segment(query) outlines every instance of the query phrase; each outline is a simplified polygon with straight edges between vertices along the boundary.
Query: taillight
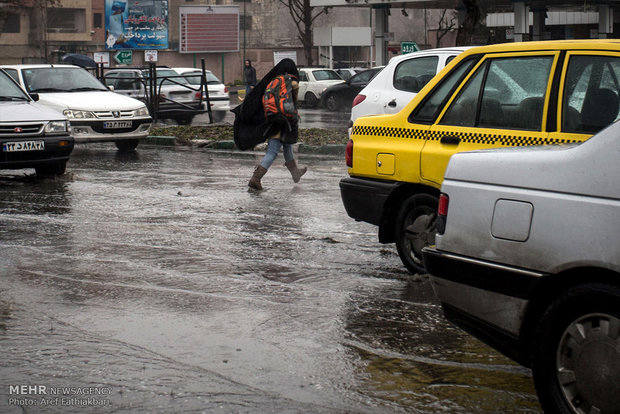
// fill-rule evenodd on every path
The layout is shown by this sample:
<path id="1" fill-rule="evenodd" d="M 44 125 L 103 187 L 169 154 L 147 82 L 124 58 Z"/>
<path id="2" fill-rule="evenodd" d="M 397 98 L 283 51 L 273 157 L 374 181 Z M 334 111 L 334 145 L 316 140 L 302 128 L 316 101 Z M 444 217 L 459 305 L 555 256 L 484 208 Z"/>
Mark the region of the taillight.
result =
<path id="1" fill-rule="evenodd" d="M 226 87 L 225 86 L 224 93 L 228 93 L 228 88 Z"/>
<path id="2" fill-rule="evenodd" d="M 365 100 L 366 98 L 366 96 L 362 94 L 358 94 L 354 99 L 352 105 L 352 107 L 354 107 Z"/>
<path id="3" fill-rule="evenodd" d="M 437 234 L 444 234 L 446 226 L 447 217 L 449 204 L 449 198 L 447 194 L 441 193 L 439 199 L 438 207 L 437 230 Z"/>
<path id="4" fill-rule="evenodd" d="M 347 144 L 346 146 L 345 157 L 347 167 L 352 168 L 353 156 L 353 140 L 350 139 Z"/>
<path id="5" fill-rule="evenodd" d="M 200 92 L 196 92 L 195 95 L 195 99 L 200 100 L 202 96 L 202 93 Z"/>

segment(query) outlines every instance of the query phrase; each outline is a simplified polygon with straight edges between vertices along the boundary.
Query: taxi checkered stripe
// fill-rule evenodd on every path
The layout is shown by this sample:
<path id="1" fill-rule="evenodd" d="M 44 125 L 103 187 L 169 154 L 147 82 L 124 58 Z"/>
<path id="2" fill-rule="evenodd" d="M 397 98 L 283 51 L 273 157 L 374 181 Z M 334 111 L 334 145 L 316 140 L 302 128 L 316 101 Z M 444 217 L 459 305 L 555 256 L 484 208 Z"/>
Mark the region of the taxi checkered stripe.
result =
<path id="1" fill-rule="evenodd" d="M 459 138 L 462 142 L 492 145 L 511 146 L 524 146 L 539 145 L 564 144 L 578 142 L 577 140 L 536 137 L 518 136 L 494 134 L 463 132 L 430 131 L 420 129 L 368 126 L 353 126 L 352 135 L 358 135 L 381 136 L 396 138 L 415 139 L 435 141 L 440 140 L 443 136 L 448 135 Z"/>

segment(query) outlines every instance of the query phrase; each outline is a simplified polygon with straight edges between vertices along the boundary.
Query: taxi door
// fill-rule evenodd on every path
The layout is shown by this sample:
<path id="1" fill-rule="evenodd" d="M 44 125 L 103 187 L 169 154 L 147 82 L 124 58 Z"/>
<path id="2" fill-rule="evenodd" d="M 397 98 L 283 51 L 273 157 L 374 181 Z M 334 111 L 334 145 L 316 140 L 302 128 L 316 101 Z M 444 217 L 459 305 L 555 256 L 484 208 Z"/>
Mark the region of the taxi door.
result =
<path id="1" fill-rule="evenodd" d="M 549 134 L 546 127 L 546 123 L 553 81 L 560 54 L 558 51 L 501 53 L 485 55 L 471 67 L 464 79 L 447 99 L 444 107 L 438 110 L 439 114 L 431 126 L 429 136 L 422 151 L 420 163 L 422 179 L 432 185 L 439 186 L 443 180 L 444 173 L 451 155 L 458 152 L 499 147 L 531 145 L 540 145 L 548 143 Z"/>
<path id="2" fill-rule="evenodd" d="M 555 131 L 550 133 L 550 138 L 560 142 L 580 142 L 584 141 L 619 118 L 620 106 L 620 51 L 599 50 L 595 51 L 580 50 L 567 52 L 564 66 L 562 73 L 559 94 L 559 103 L 557 107 L 556 126 Z"/>

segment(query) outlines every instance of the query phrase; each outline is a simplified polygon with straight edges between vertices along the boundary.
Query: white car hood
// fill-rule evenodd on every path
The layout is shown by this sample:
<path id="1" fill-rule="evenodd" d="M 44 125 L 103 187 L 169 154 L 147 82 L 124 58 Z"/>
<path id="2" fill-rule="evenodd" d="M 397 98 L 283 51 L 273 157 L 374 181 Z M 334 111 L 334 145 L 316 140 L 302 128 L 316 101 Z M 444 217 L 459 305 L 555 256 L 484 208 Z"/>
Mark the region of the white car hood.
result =
<path id="1" fill-rule="evenodd" d="M 47 93 L 39 93 L 39 102 L 48 106 L 61 110 L 67 109 L 95 111 L 124 110 L 133 110 L 145 105 L 136 99 L 109 91 L 89 91 L 87 92 Z"/>
<path id="2" fill-rule="evenodd" d="M 65 121 L 65 116 L 56 110 L 34 102 L 27 102 L 0 102 L 0 122 L 35 122 L 57 120 Z"/>

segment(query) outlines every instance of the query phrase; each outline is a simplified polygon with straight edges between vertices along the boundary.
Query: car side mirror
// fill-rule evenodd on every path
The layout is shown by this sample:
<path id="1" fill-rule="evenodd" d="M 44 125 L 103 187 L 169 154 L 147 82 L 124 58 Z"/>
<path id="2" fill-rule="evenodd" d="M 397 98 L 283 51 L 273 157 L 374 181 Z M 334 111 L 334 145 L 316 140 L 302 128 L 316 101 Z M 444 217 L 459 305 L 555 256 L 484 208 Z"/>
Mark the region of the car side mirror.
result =
<path id="1" fill-rule="evenodd" d="M 31 96 L 32 100 L 36 102 L 37 101 L 41 98 L 40 97 L 38 93 L 30 93 L 30 98 Z"/>
<path id="2" fill-rule="evenodd" d="M 111 91 L 114 92 L 114 86 L 112 85 L 110 85 L 106 87 Z"/>

